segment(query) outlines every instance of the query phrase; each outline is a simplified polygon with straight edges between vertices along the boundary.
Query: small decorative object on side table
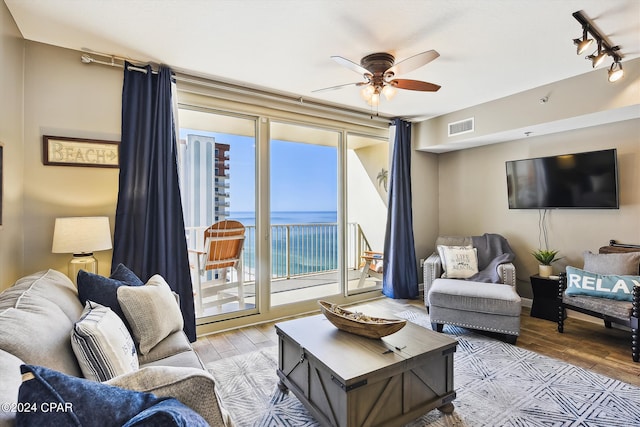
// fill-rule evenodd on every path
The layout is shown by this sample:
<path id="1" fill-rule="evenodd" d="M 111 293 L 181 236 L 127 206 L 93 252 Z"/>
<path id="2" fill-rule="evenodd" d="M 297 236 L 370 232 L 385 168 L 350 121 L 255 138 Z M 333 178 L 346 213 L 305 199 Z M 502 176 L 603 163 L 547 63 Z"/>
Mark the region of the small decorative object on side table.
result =
<path id="1" fill-rule="evenodd" d="M 559 277 L 555 276 L 545 277 L 538 275 L 534 275 L 530 277 L 533 294 L 533 301 L 530 314 L 531 316 L 555 322 L 558 322 L 558 285 Z"/>

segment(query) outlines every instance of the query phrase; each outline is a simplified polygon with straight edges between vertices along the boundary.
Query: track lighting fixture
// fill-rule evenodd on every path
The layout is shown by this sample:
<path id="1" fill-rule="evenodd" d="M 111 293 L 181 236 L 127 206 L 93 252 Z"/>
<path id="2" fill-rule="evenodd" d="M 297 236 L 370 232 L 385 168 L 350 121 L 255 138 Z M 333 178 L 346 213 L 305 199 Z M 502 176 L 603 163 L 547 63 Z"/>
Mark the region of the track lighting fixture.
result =
<path id="1" fill-rule="evenodd" d="M 590 59 L 592 62 L 592 68 L 596 68 L 603 62 L 607 55 L 606 51 L 602 50 L 602 44 L 600 40 L 598 43 L 598 47 L 597 51 L 592 54 L 587 56 L 587 59 Z"/>
<path id="2" fill-rule="evenodd" d="M 608 81 L 614 82 L 620 79 L 623 75 L 621 62 L 622 56 L 619 52 L 620 47 L 612 45 L 606 39 L 595 27 L 583 11 L 578 11 L 572 14 L 576 20 L 581 24 L 583 31 L 582 39 L 579 38 L 572 40 L 577 47 L 577 54 L 582 54 L 596 39 L 597 43 L 597 51 L 585 57 L 592 62 L 592 67 L 595 68 L 602 64 L 608 55 L 614 60 L 608 72 Z M 594 39 L 587 38 L 590 34 Z"/>
<path id="3" fill-rule="evenodd" d="M 621 64 L 617 59 L 611 66 L 608 72 L 608 78 L 609 82 L 615 82 L 624 76 L 624 72 Z"/>
<path id="4" fill-rule="evenodd" d="M 585 52 L 593 42 L 593 39 L 588 39 L 587 36 L 587 26 L 583 24 L 583 38 L 581 39 L 578 38 L 573 40 L 575 45 L 577 46 L 577 54 L 579 55 Z"/>

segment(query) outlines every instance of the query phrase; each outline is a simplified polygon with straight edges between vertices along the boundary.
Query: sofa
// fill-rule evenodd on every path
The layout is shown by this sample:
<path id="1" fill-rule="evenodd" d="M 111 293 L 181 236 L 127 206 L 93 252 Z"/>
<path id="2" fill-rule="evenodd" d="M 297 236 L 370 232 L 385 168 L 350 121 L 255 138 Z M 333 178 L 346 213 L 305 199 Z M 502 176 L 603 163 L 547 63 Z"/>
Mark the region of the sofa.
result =
<path id="1" fill-rule="evenodd" d="M 196 413 L 212 426 L 231 425 L 231 421 L 217 399 L 214 381 L 193 349 L 182 329 L 172 331 L 152 346 L 146 343 L 146 347 L 142 352 L 143 341 L 135 342 L 135 350 L 131 349 L 135 368 L 127 367 L 128 372 L 98 382 L 82 379 L 87 369 L 77 356 L 77 349 L 72 342 L 81 317 L 85 319 L 87 311 L 101 306 L 88 301 L 84 306 L 80 299 L 77 288 L 65 274 L 54 270 L 46 270 L 21 278 L 14 285 L 0 293 L 0 403 L 0 426 L 11 426 L 16 422 L 18 397 L 26 381 L 21 374 L 29 366 L 44 367 L 49 375 L 51 371 L 68 381 L 80 381 L 83 387 L 108 385 L 115 395 L 121 390 L 150 393 L 159 398 L 175 398 L 178 402 Z M 135 323 L 152 313 L 154 307 L 139 307 L 128 314 L 133 316 L 127 328 L 134 328 L 132 336 L 136 336 Z M 151 289 L 150 280 L 139 289 L 148 292 L 160 289 L 159 285 Z M 94 408 L 80 408 L 77 403 L 73 411 L 86 410 L 90 415 Z M 144 304 L 146 297 L 134 302 Z M 111 328 L 106 334 L 113 334 L 116 328 Z M 163 286 L 161 278 L 155 280 Z M 30 368 L 34 373 L 37 368 Z"/>

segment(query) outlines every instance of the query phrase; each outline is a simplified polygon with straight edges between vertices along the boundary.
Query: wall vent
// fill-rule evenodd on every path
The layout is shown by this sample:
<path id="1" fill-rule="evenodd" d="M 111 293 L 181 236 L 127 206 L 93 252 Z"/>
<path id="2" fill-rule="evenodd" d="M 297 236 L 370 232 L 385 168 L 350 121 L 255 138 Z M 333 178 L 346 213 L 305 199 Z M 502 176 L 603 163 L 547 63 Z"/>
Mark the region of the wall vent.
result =
<path id="1" fill-rule="evenodd" d="M 466 119 L 460 121 L 454 122 L 448 124 L 448 135 L 449 137 L 471 132 L 474 132 L 474 117 Z"/>

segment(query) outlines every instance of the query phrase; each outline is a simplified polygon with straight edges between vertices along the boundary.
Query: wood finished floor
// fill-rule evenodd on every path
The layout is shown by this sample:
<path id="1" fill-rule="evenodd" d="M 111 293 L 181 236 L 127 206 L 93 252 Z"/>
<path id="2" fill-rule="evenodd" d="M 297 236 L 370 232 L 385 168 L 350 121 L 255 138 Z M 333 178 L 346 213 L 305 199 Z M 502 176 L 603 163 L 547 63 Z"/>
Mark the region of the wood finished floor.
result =
<path id="1" fill-rule="evenodd" d="M 632 361 L 630 353 L 630 333 L 617 329 L 606 329 L 602 323 L 594 323 L 572 318 L 566 320 L 563 334 L 558 333 L 554 322 L 531 317 L 528 308 L 523 307 L 521 319 L 521 333 L 517 341 L 517 346 L 554 358 L 559 359 L 604 375 L 640 387 L 640 364 Z M 194 348 L 205 364 L 220 359 L 250 352 L 263 348 L 278 345 L 274 326 L 275 322 L 262 324 L 210 335 L 199 338 L 194 344 Z M 426 311 L 421 300 L 394 300 L 383 298 L 378 300 L 367 302 L 366 305 L 374 305 L 377 311 L 391 314 L 407 310 Z"/>

